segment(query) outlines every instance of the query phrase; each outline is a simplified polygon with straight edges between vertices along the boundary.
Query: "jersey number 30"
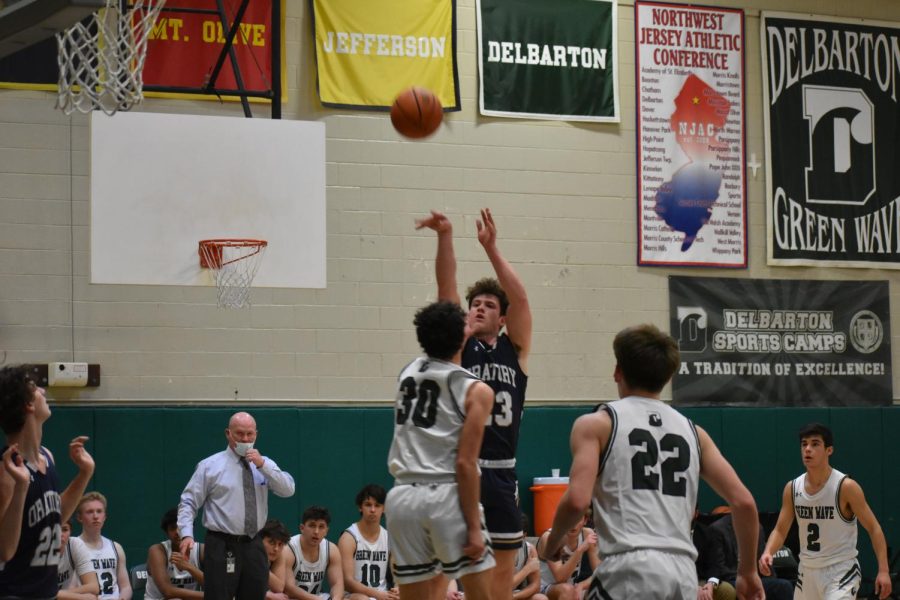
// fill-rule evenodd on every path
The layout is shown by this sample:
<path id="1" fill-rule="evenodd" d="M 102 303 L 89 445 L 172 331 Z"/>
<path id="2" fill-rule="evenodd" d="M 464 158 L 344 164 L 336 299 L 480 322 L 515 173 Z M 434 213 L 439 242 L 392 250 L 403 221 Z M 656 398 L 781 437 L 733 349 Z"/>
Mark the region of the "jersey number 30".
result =
<path id="1" fill-rule="evenodd" d="M 628 438 L 630 445 L 642 447 L 632 458 L 631 463 L 633 489 L 638 490 L 643 489 L 660 490 L 660 474 L 662 478 L 662 493 L 666 495 L 684 497 L 686 493 L 686 478 L 677 476 L 688 469 L 690 462 L 690 447 L 682 436 L 670 433 L 663 436 L 658 444 L 649 430 L 637 428 L 630 432 Z M 659 460 L 659 450 L 666 452 L 678 452 L 662 461 L 659 474 L 654 470 Z"/>
<path id="2" fill-rule="evenodd" d="M 437 382 L 429 379 L 424 379 L 418 387 L 414 378 L 408 377 L 401 382 L 400 389 L 402 393 L 401 405 L 396 408 L 395 423 L 402 426 L 412 414 L 413 423 L 418 427 L 429 428 L 435 425 L 440 388 Z"/>

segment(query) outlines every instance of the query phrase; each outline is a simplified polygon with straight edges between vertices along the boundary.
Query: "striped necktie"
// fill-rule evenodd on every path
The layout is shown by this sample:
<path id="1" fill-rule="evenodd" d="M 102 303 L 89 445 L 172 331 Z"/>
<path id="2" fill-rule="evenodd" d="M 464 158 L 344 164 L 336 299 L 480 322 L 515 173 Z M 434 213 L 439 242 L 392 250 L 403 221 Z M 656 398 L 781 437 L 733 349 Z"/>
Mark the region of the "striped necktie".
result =
<path id="1" fill-rule="evenodd" d="M 252 471 L 248 462 L 244 456 L 239 459 L 243 468 L 243 472 L 242 476 L 243 480 L 244 506 L 244 531 L 247 536 L 254 537 L 258 531 L 257 516 L 257 500 Z"/>

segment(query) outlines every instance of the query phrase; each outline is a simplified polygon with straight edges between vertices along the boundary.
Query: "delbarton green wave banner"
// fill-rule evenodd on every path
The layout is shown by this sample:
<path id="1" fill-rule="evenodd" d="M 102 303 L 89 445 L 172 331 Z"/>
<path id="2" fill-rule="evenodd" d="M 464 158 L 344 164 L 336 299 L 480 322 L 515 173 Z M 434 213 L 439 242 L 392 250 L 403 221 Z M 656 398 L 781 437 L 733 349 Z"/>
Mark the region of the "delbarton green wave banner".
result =
<path id="1" fill-rule="evenodd" d="M 477 0 L 479 74 L 480 78 L 480 111 L 483 115 L 577 121 L 619 122 L 617 68 L 616 1 L 609 0 Z"/>

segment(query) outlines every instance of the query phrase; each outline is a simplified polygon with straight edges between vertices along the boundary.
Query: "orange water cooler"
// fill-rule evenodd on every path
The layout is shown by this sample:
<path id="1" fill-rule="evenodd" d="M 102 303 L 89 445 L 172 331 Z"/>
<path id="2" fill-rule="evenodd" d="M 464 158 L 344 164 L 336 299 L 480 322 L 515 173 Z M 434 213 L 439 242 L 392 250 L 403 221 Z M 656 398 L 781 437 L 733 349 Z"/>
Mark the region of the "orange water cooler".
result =
<path id="1" fill-rule="evenodd" d="M 534 499 L 534 535 L 538 536 L 551 527 L 558 503 L 568 487 L 569 477 L 559 477 L 559 469 L 553 469 L 553 477 L 535 477 L 531 489 Z"/>

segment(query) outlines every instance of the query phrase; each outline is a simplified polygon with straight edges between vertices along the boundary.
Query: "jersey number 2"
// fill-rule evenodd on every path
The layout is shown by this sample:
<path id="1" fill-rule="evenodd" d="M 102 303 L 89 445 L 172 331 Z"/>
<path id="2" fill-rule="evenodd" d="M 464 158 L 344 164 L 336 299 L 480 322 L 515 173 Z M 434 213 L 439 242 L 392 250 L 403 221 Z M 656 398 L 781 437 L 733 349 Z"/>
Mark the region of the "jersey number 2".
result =
<path id="1" fill-rule="evenodd" d="M 819 525 L 815 523 L 808 524 L 807 539 L 807 551 L 817 552 L 821 550 L 821 546 L 818 541 L 820 536 Z"/>
<path id="2" fill-rule="evenodd" d="M 440 392 L 440 388 L 436 381 L 424 379 L 418 387 L 414 378 L 408 377 L 401 382 L 400 390 L 402 394 L 401 405 L 396 408 L 395 422 L 399 425 L 404 424 L 412 414 L 413 423 L 417 426 L 423 428 L 430 428 L 435 424 L 438 405 L 438 399 Z"/>
<path id="3" fill-rule="evenodd" d="M 637 428 L 631 431 L 628 437 L 630 445 L 642 447 L 632 458 L 631 463 L 633 489 L 637 490 L 641 489 L 660 490 L 660 474 L 662 475 L 662 493 L 666 495 L 684 497 L 686 493 L 686 478 L 676 476 L 687 470 L 690 464 L 690 447 L 684 438 L 676 434 L 669 433 L 663 436 L 658 444 L 649 430 Z M 659 450 L 666 452 L 678 452 L 663 460 L 660 466 L 660 473 L 654 471 L 659 459 Z"/>

